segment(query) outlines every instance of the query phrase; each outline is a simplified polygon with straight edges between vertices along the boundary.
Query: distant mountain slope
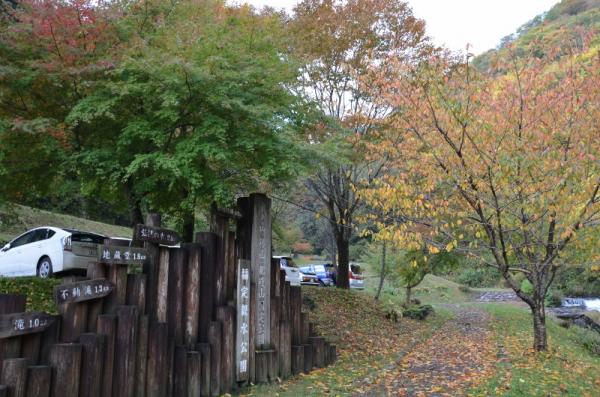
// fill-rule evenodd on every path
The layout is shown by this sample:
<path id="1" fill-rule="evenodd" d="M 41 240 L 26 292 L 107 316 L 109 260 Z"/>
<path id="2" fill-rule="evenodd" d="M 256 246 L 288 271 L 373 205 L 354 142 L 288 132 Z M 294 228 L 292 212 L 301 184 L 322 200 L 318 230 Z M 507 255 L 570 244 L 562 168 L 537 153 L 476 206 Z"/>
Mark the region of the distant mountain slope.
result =
<path id="1" fill-rule="evenodd" d="M 519 28 L 515 33 L 504 38 L 496 49 L 490 50 L 476 57 L 473 62 L 480 70 L 488 70 L 490 63 L 496 54 L 500 54 L 509 44 L 513 44 L 520 51 L 527 53 L 531 44 L 538 41 L 549 43 L 556 41 L 563 32 L 575 33 L 581 29 L 595 32 L 595 45 L 599 44 L 600 20 L 600 0 L 563 0 L 548 11 L 539 15 Z"/>

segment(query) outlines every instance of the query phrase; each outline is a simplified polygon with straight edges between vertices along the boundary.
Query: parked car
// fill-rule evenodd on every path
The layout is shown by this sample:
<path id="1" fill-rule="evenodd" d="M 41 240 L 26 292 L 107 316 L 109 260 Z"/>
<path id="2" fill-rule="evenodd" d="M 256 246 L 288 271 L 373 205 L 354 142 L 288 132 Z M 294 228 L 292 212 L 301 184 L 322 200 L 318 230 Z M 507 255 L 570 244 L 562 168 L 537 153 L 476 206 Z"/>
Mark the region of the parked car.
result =
<path id="1" fill-rule="evenodd" d="M 46 278 L 56 273 L 75 270 L 82 270 L 87 269 L 88 264 L 95 261 L 97 257 L 97 245 L 104 242 L 105 236 L 94 233 L 47 226 L 30 230 L 17 237 L 5 245 L 0 251 L 0 276 L 35 276 Z"/>
<path id="2" fill-rule="evenodd" d="M 349 284 L 350 288 L 357 289 L 364 289 L 364 280 L 361 268 L 359 264 L 355 263 L 350 263 L 349 276 Z"/>
<path id="3" fill-rule="evenodd" d="M 300 286 L 301 282 L 300 273 L 293 260 L 290 256 L 273 256 L 274 259 L 279 260 L 279 264 L 281 269 L 285 270 L 286 275 L 285 277 L 285 281 L 289 281 L 291 286 Z"/>
<path id="4" fill-rule="evenodd" d="M 334 276 L 334 271 L 328 270 L 334 267 L 330 264 L 317 264 L 315 265 L 310 265 L 304 266 L 299 268 L 302 275 L 302 284 L 307 285 L 317 285 L 328 286 L 335 285 Z"/>

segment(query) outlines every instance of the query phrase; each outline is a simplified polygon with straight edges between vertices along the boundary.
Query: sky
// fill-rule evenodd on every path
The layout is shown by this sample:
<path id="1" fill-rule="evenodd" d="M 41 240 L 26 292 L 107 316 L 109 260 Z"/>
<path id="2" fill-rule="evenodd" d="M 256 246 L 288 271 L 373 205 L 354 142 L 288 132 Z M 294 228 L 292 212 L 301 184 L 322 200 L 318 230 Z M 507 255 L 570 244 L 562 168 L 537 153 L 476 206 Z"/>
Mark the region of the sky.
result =
<path id="1" fill-rule="evenodd" d="M 514 32 L 522 25 L 537 15 L 550 9 L 559 0 L 407 0 L 416 16 L 425 20 L 428 35 L 432 37 L 435 43 L 456 51 L 463 50 L 469 45 L 469 51 L 475 54 L 479 54 L 497 46 L 502 38 Z M 247 2 L 258 7 L 268 5 L 277 8 L 284 8 L 290 11 L 297 0 L 229 0 L 233 3 Z"/>

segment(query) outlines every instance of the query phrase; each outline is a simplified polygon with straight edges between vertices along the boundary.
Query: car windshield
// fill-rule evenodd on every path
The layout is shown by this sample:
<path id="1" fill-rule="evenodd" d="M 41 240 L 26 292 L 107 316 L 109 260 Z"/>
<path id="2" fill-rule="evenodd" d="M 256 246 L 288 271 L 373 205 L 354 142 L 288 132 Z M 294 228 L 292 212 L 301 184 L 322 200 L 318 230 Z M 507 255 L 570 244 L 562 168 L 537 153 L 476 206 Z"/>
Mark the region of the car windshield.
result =
<path id="1" fill-rule="evenodd" d="M 361 269 L 359 265 L 353 264 L 349 267 L 351 267 L 351 271 L 355 274 L 361 274 Z"/>
<path id="2" fill-rule="evenodd" d="M 103 236 L 90 233 L 74 232 L 71 237 L 72 242 L 81 242 L 99 244 L 103 244 L 104 242 L 105 237 Z"/>
<path id="3" fill-rule="evenodd" d="M 321 273 L 326 272 L 325 266 L 323 265 L 316 265 L 314 266 L 315 272 Z"/>
<path id="4" fill-rule="evenodd" d="M 292 258 L 287 257 L 284 257 L 280 258 L 280 265 L 283 266 L 292 267 L 296 267 L 296 265 L 292 259 Z"/>

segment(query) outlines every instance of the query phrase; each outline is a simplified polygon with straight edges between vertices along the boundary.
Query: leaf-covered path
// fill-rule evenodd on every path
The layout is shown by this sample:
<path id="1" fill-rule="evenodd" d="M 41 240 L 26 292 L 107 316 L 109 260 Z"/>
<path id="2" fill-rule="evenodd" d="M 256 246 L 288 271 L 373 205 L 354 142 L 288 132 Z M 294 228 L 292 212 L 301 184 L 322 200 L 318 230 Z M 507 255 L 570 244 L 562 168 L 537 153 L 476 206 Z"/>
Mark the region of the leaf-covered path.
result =
<path id="1" fill-rule="evenodd" d="M 384 372 L 366 391 L 356 393 L 357 396 L 462 396 L 479 381 L 484 380 L 493 373 L 498 357 L 498 351 L 490 325 L 491 320 L 489 314 L 482 309 L 472 305 L 454 305 L 449 307 L 456 315 L 449 320 L 429 338 L 404 354 L 393 367 Z"/>

